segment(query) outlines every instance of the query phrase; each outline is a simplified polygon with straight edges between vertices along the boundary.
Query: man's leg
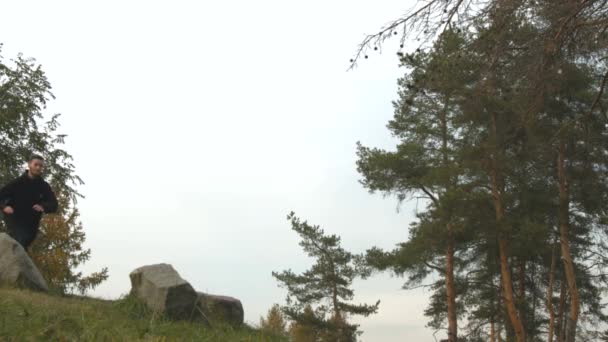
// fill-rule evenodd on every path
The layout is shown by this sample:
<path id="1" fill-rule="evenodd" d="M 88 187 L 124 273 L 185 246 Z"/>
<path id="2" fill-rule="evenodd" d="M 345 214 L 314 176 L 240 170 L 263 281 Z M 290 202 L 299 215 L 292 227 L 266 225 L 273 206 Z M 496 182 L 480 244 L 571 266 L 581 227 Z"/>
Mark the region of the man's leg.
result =
<path id="1" fill-rule="evenodd" d="M 22 245 L 26 251 L 27 253 L 28 249 L 35 239 L 37 235 L 38 231 L 37 229 L 29 227 L 24 227 L 25 234 L 25 237 Z"/>
<path id="2" fill-rule="evenodd" d="M 8 224 L 8 231 L 9 235 L 21 245 L 27 252 L 28 248 L 34 240 L 37 234 L 37 230 L 32 228 L 27 225 L 17 223 L 13 221 Z"/>

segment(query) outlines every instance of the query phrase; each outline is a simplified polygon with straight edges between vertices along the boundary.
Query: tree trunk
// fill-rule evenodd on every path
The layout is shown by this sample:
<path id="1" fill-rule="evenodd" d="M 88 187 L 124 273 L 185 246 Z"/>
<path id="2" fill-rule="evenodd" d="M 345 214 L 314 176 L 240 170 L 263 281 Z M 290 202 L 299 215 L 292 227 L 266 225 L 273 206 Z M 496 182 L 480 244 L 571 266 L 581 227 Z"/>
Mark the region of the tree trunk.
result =
<path id="1" fill-rule="evenodd" d="M 565 328 L 563 322 L 564 313 L 565 309 L 566 297 L 566 289 L 564 281 L 562 279 L 560 286 L 560 297 L 557 321 L 557 325 L 556 329 L 557 335 L 557 342 L 564 342 L 564 332 Z"/>
<path id="2" fill-rule="evenodd" d="M 448 342 L 457 342 L 457 322 L 455 294 L 454 273 L 454 244 L 453 227 L 452 223 L 447 225 L 448 235 L 448 243 L 446 257 L 446 285 L 447 299 L 448 321 Z"/>
<path id="3" fill-rule="evenodd" d="M 341 314 L 339 305 L 338 300 L 338 293 L 336 280 L 337 280 L 336 272 L 336 268 L 334 263 L 330 255 L 326 253 L 326 255 L 330 264 L 332 276 L 333 276 L 332 283 L 332 301 L 334 312 L 334 318 L 338 327 L 338 340 L 335 342 L 343 342 L 343 336 L 344 330 L 343 319 Z"/>
<path id="4" fill-rule="evenodd" d="M 580 308 L 578 291 L 576 283 L 574 267 L 570 250 L 569 233 L 569 203 L 568 184 L 565 166 L 565 145 L 564 138 L 561 138 L 560 141 L 557 166 L 559 186 L 559 217 L 560 239 L 562 257 L 570 301 L 570 310 L 566 328 L 566 342 L 574 342 L 576 333 L 576 327 Z"/>
<path id="5" fill-rule="evenodd" d="M 497 340 L 498 342 L 502 342 L 502 330 L 506 325 L 505 317 L 504 316 L 501 309 L 502 307 L 502 291 L 501 286 L 502 282 L 499 278 L 498 291 L 498 298 L 497 305 L 498 303 L 496 310 L 499 315 L 498 316 L 498 321 L 501 322 L 498 326 L 497 333 Z"/>
<path id="6" fill-rule="evenodd" d="M 503 280 L 504 301 L 509 318 L 515 334 L 517 342 L 525 342 L 525 332 L 521 321 L 518 316 L 514 301 L 511 276 L 508 268 L 507 253 L 507 242 L 505 237 L 499 237 L 499 253 L 501 268 L 501 272 Z"/>
<path id="7" fill-rule="evenodd" d="M 562 330 L 563 335 L 562 337 L 563 341 L 567 341 L 568 335 L 568 328 L 569 315 L 565 314 L 564 313 L 562 325 L 563 327 L 563 332 Z M 566 290 L 566 294 L 567 298 L 566 303 L 566 312 L 570 310 L 568 310 L 570 303 L 570 299 L 568 293 L 568 291 Z M 566 285 L 566 289 L 567 289 L 567 286 Z"/>
<path id="8" fill-rule="evenodd" d="M 550 268 L 549 281 L 547 291 L 546 303 L 549 316 L 548 338 L 548 342 L 553 342 L 554 338 L 555 322 L 555 312 L 553 306 L 553 289 L 555 276 L 556 260 L 555 242 L 552 248 L 551 263 Z"/>
<path id="9" fill-rule="evenodd" d="M 537 299 L 538 301 L 537 291 L 532 290 L 531 292 L 532 298 L 532 302 L 531 317 L 528 317 L 528 330 L 533 329 L 537 324 L 536 317 Z M 531 288 L 534 289 L 535 287 L 534 280 L 537 279 L 536 276 L 537 267 L 533 263 L 531 267 L 532 267 L 531 276 L 532 284 Z M 531 331 L 526 332 L 528 340 L 534 340 L 537 335 L 535 334 L 531 336 L 527 334 Z M 533 332 L 534 334 L 534 329 Z"/>
<path id="10" fill-rule="evenodd" d="M 525 331 L 526 322 L 525 307 L 525 260 L 520 260 L 519 268 L 518 273 L 518 281 L 519 285 L 518 290 L 519 314 L 519 316 Z"/>
<path id="11" fill-rule="evenodd" d="M 509 267 L 507 252 L 507 240 L 503 232 L 498 232 L 499 261 L 500 261 L 501 276 L 503 295 L 503 300 L 510 321 L 518 342 L 524 342 L 525 340 L 523 325 L 518 317 L 513 294 L 511 274 Z M 502 220 L 504 213 L 496 179 L 496 173 L 494 169 L 492 180 L 494 199 L 494 203 L 496 215 L 496 222 L 498 227 L 501 227 Z"/>
<path id="12" fill-rule="evenodd" d="M 490 323 L 490 342 L 496 342 L 495 333 L 495 324 L 493 318 Z"/>
<path id="13" fill-rule="evenodd" d="M 518 281 L 519 281 L 518 295 L 521 301 L 522 300 L 523 300 L 525 296 L 525 261 L 521 260 L 520 262 L 519 269 L 519 277 Z"/>
<path id="14" fill-rule="evenodd" d="M 490 173 L 493 201 L 495 210 L 496 224 L 498 230 L 498 237 L 499 257 L 501 272 L 502 287 L 504 294 L 504 302 L 510 321 L 515 333 L 517 342 L 525 342 L 525 332 L 521 321 L 517 314 L 513 293 L 511 274 L 509 269 L 507 241 L 503 227 L 503 223 L 504 209 L 502 201 L 502 179 L 499 179 L 499 167 L 497 157 L 499 149 L 496 145 L 491 157 L 491 168 Z M 492 113 L 492 133 L 496 144 L 498 145 L 498 127 L 496 113 Z"/>
<path id="15" fill-rule="evenodd" d="M 454 228 L 452 223 L 447 223 L 447 238 L 446 259 L 445 276 L 447 299 L 448 337 L 448 342 L 457 342 L 457 324 L 456 301 L 456 295 L 454 277 L 454 247 L 455 243 L 454 234 Z M 447 190 L 454 186 L 447 171 L 449 167 L 448 144 L 448 121 L 447 117 L 449 106 L 449 95 L 446 95 L 444 107 L 440 115 L 442 138 L 442 162 L 446 177 L 444 186 Z M 448 214 L 448 220 L 451 220 L 451 214 Z"/>

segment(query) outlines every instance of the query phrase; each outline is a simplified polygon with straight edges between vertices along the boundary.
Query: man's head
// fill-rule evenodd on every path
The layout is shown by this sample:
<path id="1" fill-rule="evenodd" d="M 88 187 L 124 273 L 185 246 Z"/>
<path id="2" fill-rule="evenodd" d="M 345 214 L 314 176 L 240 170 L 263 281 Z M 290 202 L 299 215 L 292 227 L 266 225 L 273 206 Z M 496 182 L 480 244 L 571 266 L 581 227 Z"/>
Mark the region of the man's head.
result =
<path id="1" fill-rule="evenodd" d="M 29 173 L 33 176 L 41 176 L 43 171 L 44 165 L 44 160 L 42 156 L 38 155 L 33 155 L 30 159 L 28 163 Z"/>

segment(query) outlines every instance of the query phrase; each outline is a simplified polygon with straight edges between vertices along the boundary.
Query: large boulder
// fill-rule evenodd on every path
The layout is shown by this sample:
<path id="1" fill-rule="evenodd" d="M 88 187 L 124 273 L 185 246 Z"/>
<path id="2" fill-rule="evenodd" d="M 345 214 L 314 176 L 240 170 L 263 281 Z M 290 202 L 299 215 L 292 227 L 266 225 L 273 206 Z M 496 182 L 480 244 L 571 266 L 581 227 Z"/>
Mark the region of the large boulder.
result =
<path id="1" fill-rule="evenodd" d="M 33 290 L 47 292 L 48 290 L 48 285 L 38 269 L 20 244 L 5 233 L 0 233 L 0 283 L 21 288 L 25 288 Z"/>
<path id="2" fill-rule="evenodd" d="M 130 273 L 131 287 L 131 293 L 146 303 L 149 308 L 157 312 L 166 314 L 168 318 L 190 320 L 195 319 L 199 316 L 197 304 L 198 296 L 196 292 L 188 282 L 180 277 L 176 270 L 170 264 L 157 264 L 140 267 Z"/>
<path id="3" fill-rule="evenodd" d="M 244 310 L 241 301 L 235 298 L 226 296 L 206 294 L 207 293 L 198 292 L 198 303 L 202 310 L 207 316 L 207 318 L 212 321 L 221 321 L 238 326 L 243 324 L 244 318 Z"/>

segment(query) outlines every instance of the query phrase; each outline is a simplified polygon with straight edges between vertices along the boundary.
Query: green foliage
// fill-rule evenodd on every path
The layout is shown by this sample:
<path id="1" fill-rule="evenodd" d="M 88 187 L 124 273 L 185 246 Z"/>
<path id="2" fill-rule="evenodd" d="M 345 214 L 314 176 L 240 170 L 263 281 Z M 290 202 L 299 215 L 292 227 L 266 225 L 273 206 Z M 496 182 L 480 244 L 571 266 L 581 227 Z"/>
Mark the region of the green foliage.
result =
<path id="1" fill-rule="evenodd" d="M 72 158 L 66 151 L 61 149 L 58 145 L 62 144 L 66 135 L 56 133 L 59 126 L 58 118 L 61 114 L 54 114 L 46 122 L 43 112 L 48 101 L 55 98 L 51 91 L 51 86 L 40 66 L 36 64 L 34 58 L 24 58 L 20 53 L 16 59 L 10 59 L 11 64 L 6 63 L 0 54 L 0 161 L 0 183 L 4 184 L 20 175 L 23 171 L 24 162 L 34 153 L 41 154 L 45 159 L 47 179 L 53 186 L 60 185 L 74 202 L 81 195 L 74 189 L 76 185 L 83 184 L 81 179 L 74 173 L 74 165 L 71 164 Z"/>
<path id="2" fill-rule="evenodd" d="M 434 271 L 444 278 L 447 268 L 451 235 L 445 230 L 448 223 L 453 225 L 455 289 L 460 326 L 459 340 L 476 341 L 489 340 L 489 324 L 494 324 L 497 334 L 515 341 L 511 317 L 506 314 L 499 257 L 499 241 L 505 242 L 507 271 L 511 276 L 517 318 L 521 320 L 528 340 L 545 340 L 550 321 L 547 297 L 558 317 L 552 321 L 559 331 L 585 340 L 597 335 L 597 324 L 608 321 L 600 295 L 608 289 L 606 252 L 608 185 L 608 126 L 606 86 L 608 37 L 603 29 L 608 22 L 608 8 L 593 2 L 583 2 L 575 10 L 568 2 L 484 1 L 475 10 L 465 5 L 459 9 L 470 14 L 468 20 L 447 24 L 430 47 L 399 56 L 406 73 L 398 82 L 398 98 L 394 103 L 394 118 L 386 125 L 392 135 L 400 140 L 394 150 L 390 151 L 357 145 L 357 168 L 362 176 L 361 184 L 370 191 L 396 196 L 398 200 L 425 198 L 427 206 L 410 226 L 409 238 L 388 251 L 373 247 L 363 256 L 367 266 L 380 271 L 388 270 L 408 278 L 404 287 L 424 286 L 432 290 L 431 302 L 425 313 L 430 318 L 429 326 L 439 330 L 446 326 L 446 283 L 436 278 L 425 284 Z M 578 325 L 586 329 L 560 326 L 575 305 L 570 292 L 579 293 L 581 313 Z M 576 290 L 568 288 L 563 246 L 569 247 L 575 271 Z M 551 271 L 551 256 L 557 239 L 558 267 Z M 564 159 L 565 182 L 560 183 L 559 155 Z M 462 2 L 447 0 L 444 8 L 458 8 Z M 428 28 L 439 28 L 429 14 Z M 418 13 L 438 10 L 435 3 Z M 560 234 L 565 222 L 567 234 Z M 597 32 L 588 31 L 595 25 Z"/>
<path id="3" fill-rule="evenodd" d="M 93 289 L 108 278 L 108 271 L 105 267 L 99 272 L 95 272 L 86 276 L 76 269 L 90 258 L 91 251 L 83 247 L 85 239 L 82 223 L 78 221 L 80 213 L 76 207 L 70 207 L 69 198 L 63 193 L 56 193 L 59 205 L 58 213 L 51 215 L 46 215 L 41 222 L 41 229 L 37 238 L 31 248 L 32 258 L 42 273 L 50 287 L 61 293 L 76 293 L 84 294 L 89 290 Z"/>
<path id="4" fill-rule="evenodd" d="M 348 303 L 355 297 L 351 286 L 355 277 L 362 275 L 363 270 L 358 268 L 353 255 L 340 246 L 340 238 L 335 235 L 326 235 L 319 226 L 312 226 L 306 221 L 301 221 L 292 211 L 287 218 L 291 221 L 292 229 L 300 235 L 301 239 L 299 244 L 309 257 L 313 258 L 315 262 L 311 268 L 301 274 L 295 274 L 292 270 L 287 270 L 280 273 L 272 271 L 272 275 L 288 290 L 287 303 L 282 309 L 289 319 L 296 322 L 304 330 L 311 329 L 320 334 L 317 340 L 328 339 L 331 335 L 334 341 L 351 341 L 355 339 L 358 325 L 354 324 L 349 324 L 346 320 L 349 315 L 358 315 L 367 316 L 378 311 L 379 301 L 373 305 Z M 312 305 L 316 305 L 315 313 L 311 313 Z"/>
<path id="5" fill-rule="evenodd" d="M 266 318 L 260 316 L 260 329 L 266 332 L 274 334 L 278 336 L 287 336 L 286 323 L 283 313 L 282 313 L 279 305 L 275 304 L 269 310 L 267 314 Z"/>
<path id="6" fill-rule="evenodd" d="M 306 305 L 298 321 L 293 321 L 291 325 L 290 324 L 289 334 L 293 342 L 318 342 L 321 338 L 321 329 L 319 329 L 320 322 L 322 324 L 322 319 L 318 318 L 318 313 L 315 313 L 311 305 Z"/>

